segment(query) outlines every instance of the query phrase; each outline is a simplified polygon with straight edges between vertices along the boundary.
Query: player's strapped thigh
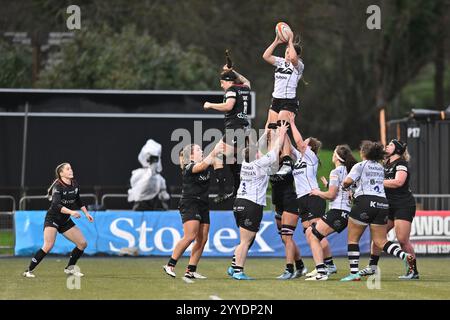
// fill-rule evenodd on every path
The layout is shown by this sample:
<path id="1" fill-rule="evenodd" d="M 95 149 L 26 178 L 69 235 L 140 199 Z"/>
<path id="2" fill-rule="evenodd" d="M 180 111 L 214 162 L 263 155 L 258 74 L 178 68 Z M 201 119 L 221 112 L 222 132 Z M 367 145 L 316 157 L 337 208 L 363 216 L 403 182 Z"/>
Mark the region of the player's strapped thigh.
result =
<path id="1" fill-rule="evenodd" d="M 293 236 L 296 228 L 296 226 L 284 224 L 281 227 L 281 235 L 284 236 Z"/>
<path id="2" fill-rule="evenodd" d="M 311 227 L 311 232 L 319 241 L 320 242 L 324 237 L 325 239 L 326 235 L 324 235 L 320 232 L 317 229 L 317 222 L 315 222 L 311 224 L 310 229 Z"/>

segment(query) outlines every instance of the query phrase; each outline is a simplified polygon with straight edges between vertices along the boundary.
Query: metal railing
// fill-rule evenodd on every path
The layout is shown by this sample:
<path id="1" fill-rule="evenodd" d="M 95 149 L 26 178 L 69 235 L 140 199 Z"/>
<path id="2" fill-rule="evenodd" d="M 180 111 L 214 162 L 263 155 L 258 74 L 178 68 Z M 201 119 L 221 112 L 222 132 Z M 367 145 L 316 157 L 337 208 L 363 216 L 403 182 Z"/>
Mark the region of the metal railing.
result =
<path id="1" fill-rule="evenodd" d="M 0 245 L 0 249 L 5 250 L 10 250 L 14 248 L 15 244 L 15 233 L 14 216 L 16 209 L 16 202 L 14 197 L 9 195 L 0 195 L 0 199 L 6 199 L 11 200 L 12 208 L 11 206 L 11 211 L 4 212 L 0 212 L 0 231 L 5 232 L 12 232 L 12 243 L 7 245 L 1 244 Z"/>
<path id="2" fill-rule="evenodd" d="M 41 200 L 48 199 L 48 196 L 46 195 L 37 195 L 35 196 L 26 196 L 22 197 L 19 201 L 19 210 L 26 210 L 26 206 L 25 205 L 27 200 Z M 98 205 L 98 199 L 96 195 L 94 194 L 80 194 L 80 197 L 83 198 L 89 198 L 94 199 L 95 204 Z"/>
<path id="3" fill-rule="evenodd" d="M 450 210 L 450 194 L 415 194 L 413 195 L 416 201 L 416 205 L 421 207 L 421 209 L 428 210 Z"/>
<path id="4" fill-rule="evenodd" d="M 12 204 L 12 208 L 11 212 L 17 211 L 16 210 L 16 201 L 14 197 L 10 195 L 0 195 L 0 199 L 7 199 L 11 200 Z"/>
<path id="5" fill-rule="evenodd" d="M 127 198 L 128 196 L 128 194 L 104 194 L 101 198 L 101 207 L 105 209 L 106 209 L 106 204 L 105 206 L 106 199 L 113 198 Z M 273 208 L 271 195 L 267 195 L 266 198 L 267 205 L 270 209 L 271 211 Z M 176 199 L 180 199 L 182 195 L 180 194 L 170 194 L 170 197 Z M 209 199 L 214 198 L 218 195 L 216 194 L 209 194 Z"/>

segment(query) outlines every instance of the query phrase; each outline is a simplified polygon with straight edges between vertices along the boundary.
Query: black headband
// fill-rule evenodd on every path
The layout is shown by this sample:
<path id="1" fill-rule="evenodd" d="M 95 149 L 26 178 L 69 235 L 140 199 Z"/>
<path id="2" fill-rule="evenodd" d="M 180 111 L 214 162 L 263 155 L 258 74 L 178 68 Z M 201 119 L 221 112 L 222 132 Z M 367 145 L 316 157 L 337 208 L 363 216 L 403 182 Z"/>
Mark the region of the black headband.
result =
<path id="1" fill-rule="evenodd" d="M 399 140 L 395 139 L 394 139 L 390 142 L 393 143 L 395 147 L 394 154 L 402 155 L 404 154 L 406 150 L 407 144 Z"/>
<path id="2" fill-rule="evenodd" d="M 237 77 L 235 73 L 231 71 L 232 72 L 226 72 L 222 73 L 220 79 L 226 81 L 234 81 L 232 82 L 236 81 Z"/>

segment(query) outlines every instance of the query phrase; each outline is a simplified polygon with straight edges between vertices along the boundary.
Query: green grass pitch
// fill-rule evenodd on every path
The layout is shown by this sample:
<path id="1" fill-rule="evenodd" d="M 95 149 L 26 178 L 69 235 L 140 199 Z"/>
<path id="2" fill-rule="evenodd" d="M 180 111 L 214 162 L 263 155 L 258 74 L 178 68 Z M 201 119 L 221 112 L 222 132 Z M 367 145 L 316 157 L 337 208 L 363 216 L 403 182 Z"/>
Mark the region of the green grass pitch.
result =
<path id="1" fill-rule="evenodd" d="M 380 261 L 381 275 L 380 289 L 368 289 L 365 279 L 361 282 L 341 283 L 339 279 L 348 274 L 348 261 L 344 258 L 335 259 L 338 269 L 338 273 L 325 282 L 306 282 L 303 278 L 285 281 L 275 279 L 283 270 L 284 260 L 279 258 L 253 258 L 248 260 L 245 272 L 256 280 L 250 281 L 237 281 L 230 278 L 225 273 L 230 261 L 229 259 L 206 258 L 201 261 L 198 271 L 207 276 L 208 280 L 197 280 L 193 283 L 187 283 L 181 279 L 188 260 L 184 258 L 179 261 L 176 271 L 178 278 L 171 278 L 163 273 L 162 265 L 166 263 L 167 258 L 82 258 L 78 264 L 85 275 L 80 282 L 80 289 L 67 289 L 67 276 L 62 272 L 67 261 L 67 257 L 47 257 L 36 270 L 34 279 L 22 278 L 21 273 L 29 263 L 29 258 L 8 258 L 0 259 L 0 299 L 174 299 L 183 300 L 187 299 L 206 300 L 214 296 L 227 300 L 232 299 L 246 300 L 259 299 L 273 300 L 278 299 L 389 299 L 450 299 L 450 258 L 423 258 L 418 260 L 418 266 L 421 273 L 421 279 L 417 281 L 403 281 L 396 278 L 404 272 L 404 264 L 397 259 L 382 257 Z M 310 270 L 313 265 L 312 260 L 308 258 L 304 261 Z M 361 261 L 361 267 L 367 263 L 365 256 Z"/>

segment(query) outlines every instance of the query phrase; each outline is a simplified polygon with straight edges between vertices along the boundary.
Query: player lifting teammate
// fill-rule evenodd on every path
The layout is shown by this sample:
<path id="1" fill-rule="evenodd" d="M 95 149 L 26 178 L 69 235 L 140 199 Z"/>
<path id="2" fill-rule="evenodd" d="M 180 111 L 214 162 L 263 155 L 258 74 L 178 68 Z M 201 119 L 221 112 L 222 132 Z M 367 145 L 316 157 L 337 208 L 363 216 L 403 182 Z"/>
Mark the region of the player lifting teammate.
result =
<path id="1" fill-rule="evenodd" d="M 274 204 L 276 213 L 275 217 L 278 229 L 285 247 L 286 263 L 285 271 L 277 278 L 281 280 L 286 280 L 298 278 L 307 273 L 307 270 L 301 258 L 300 251 L 293 238 L 293 236 L 297 226 L 299 217 L 298 212 L 298 208 L 296 200 L 296 193 L 292 173 L 288 173 L 283 179 L 277 179 L 276 175 L 269 176 L 272 187 L 272 203 Z M 294 117 L 292 115 L 289 120 L 294 121 Z M 296 270 L 294 272 L 294 262 Z M 289 143 L 288 139 L 285 143 Z"/>
<path id="2" fill-rule="evenodd" d="M 375 245 L 384 251 L 401 259 L 407 262 L 410 270 L 414 269 L 414 257 L 401 249 L 399 245 L 393 243 L 387 240 L 387 232 L 386 225 L 388 218 L 388 210 L 389 206 L 385 195 L 384 186 L 384 168 L 380 163 L 384 158 L 384 148 L 380 143 L 368 141 L 363 141 L 360 150 L 360 155 L 363 160 L 354 166 L 344 181 L 343 185 L 346 189 L 356 182 L 356 189 L 354 195 L 354 205 L 349 215 L 348 228 L 348 257 L 350 265 L 350 274 L 340 281 L 359 281 L 361 278 L 358 267 L 360 254 L 359 243 L 361 237 L 367 226 L 369 226 L 372 239 Z"/>
<path id="3" fill-rule="evenodd" d="M 415 257 L 414 249 L 410 242 L 411 225 L 415 215 L 416 207 L 414 198 L 409 187 L 410 173 L 408 164 L 409 156 L 405 143 L 394 138 L 385 148 L 387 158 L 385 161 L 385 177 L 384 184 L 386 195 L 389 205 L 388 222 L 387 224 L 388 232 L 394 227 L 395 233 L 402 249 L 408 253 Z M 372 244 L 371 255 L 369 266 L 359 272 L 363 276 L 374 274 L 377 270 L 377 266 L 381 250 Z M 399 278 L 404 280 L 419 279 L 419 273 L 416 264 L 412 270 L 408 268 L 407 273 Z"/>
<path id="4" fill-rule="evenodd" d="M 325 200 L 316 195 L 310 193 L 315 189 L 319 189 L 317 179 L 317 173 L 319 162 L 318 153 L 321 147 L 321 142 L 315 138 L 303 139 L 295 124 L 294 118 L 292 116 L 290 125 L 298 150 L 292 147 L 292 154 L 296 161 L 294 165 L 293 175 L 294 179 L 297 198 L 298 215 L 293 225 L 295 227 L 300 216 L 304 232 L 313 224 L 320 221 L 325 212 L 326 206 Z M 325 237 L 320 243 L 323 250 L 324 260 L 329 274 L 336 273 L 337 269 L 334 263 L 328 241 Z M 314 277 L 318 274 L 316 269 L 305 275 L 308 277 Z"/>
<path id="5" fill-rule="evenodd" d="M 271 142 L 270 146 L 271 150 L 266 155 L 262 155 L 260 151 L 252 144 L 248 147 L 244 149 L 244 159 L 240 175 L 241 180 L 236 199 L 233 208 L 237 225 L 240 231 L 240 242 L 235 251 L 232 263 L 227 272 L 231 276 L 237 280 L 247 280 L 251 279 L 244 273 L 244 267 L 248 252 L 252 244 L 259 229 L 263 214 L 263 209 L 266 204 L 266 194 L 271 167 L 278 161 L 278 155 L 286 134 L 287 129 L 287 125 L 283 122 L 278 130 L 278 138 Z"/>
<path id="6" fill-rule="evenodd" d="M 243 149 L 244 145 L 236 136 L 241 134 L 243 138 L 249 126 L 247 115 L 248 108 L 251 104 L 251 86 L 250 81 L 240 74 L 233 70 L 231 62 L 223 67 L 223 71 L 220 77 L 220 85 L 225 92 L 223 103 L 216 103 L 204 102 L 204 110 L 213 109 L 225 113 L 225 127 L 223 139 L 225 143 L 225 149 L 226 159 L 215 159 L 214 168 L 217 182 L 219 186 L 219 195 L 213 202 L 220 203 L 236 195 L 239 185 L 239 178 L 241 165 L 237 163 L 237 159 L 229 160 L 229 156 L 234 154 L 236 156 Z M 234 189 L 232 194 L 225 194 L 225 181 L 224 166 L 226 163 L 229 167 L 234 178 Z"/>
<path id="7" fill-rule="evenodd" d="M 56 238 L 58 232 L 76 245 L 71 254 L 68 264 L 64 270 L 65 274 L 72 274 L 78 277 L 82 277 L 84 275 L 74 267 L 88 245 L 80 229 L 74 223 L 71 218 L 72 217 L 79 219 L 81 216 L 77 209 L 81 209 L 90 223 L 94 220 L 83 204 L 80 198 L 80 189 L 78 184 L 74 179 L 73 171 L 69 163 L 62 163 L 56 167 L 55 172 L 56 178 L 48 190 L 48 195 L 51 201 L 51 205 L 46 215 L 44 225 L 44 244 L 32 259 L 28 268 L 23 274 L 24 277 L 31 278 L 35 277 L 33 271 L 46 255 L 50 252 L 54 245 Z"/>

